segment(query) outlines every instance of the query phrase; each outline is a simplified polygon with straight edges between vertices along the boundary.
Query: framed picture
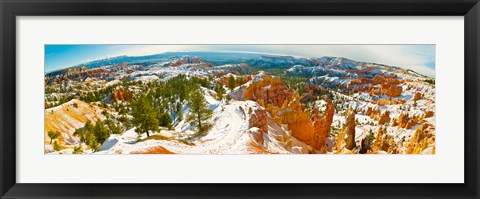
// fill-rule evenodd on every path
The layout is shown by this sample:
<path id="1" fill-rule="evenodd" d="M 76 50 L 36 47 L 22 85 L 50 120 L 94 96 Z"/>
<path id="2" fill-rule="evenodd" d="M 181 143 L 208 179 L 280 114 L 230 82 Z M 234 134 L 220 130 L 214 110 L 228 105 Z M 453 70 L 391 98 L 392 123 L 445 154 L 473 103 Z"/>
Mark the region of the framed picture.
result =
<path id="1" fill-rule="evenodd" d="M 377 196 L 389 198 L 478 198 L 478 87 L 480 6 L 476 0 L 459 2 L 451 0 L 389 1 L 188 1 L 34 1 L 1 1 L 1 42 L 0 149 L 0 198 L 202 198 L 221 197 L 308 198 L 317 197 L 340 198 L 365 198 Z"/>

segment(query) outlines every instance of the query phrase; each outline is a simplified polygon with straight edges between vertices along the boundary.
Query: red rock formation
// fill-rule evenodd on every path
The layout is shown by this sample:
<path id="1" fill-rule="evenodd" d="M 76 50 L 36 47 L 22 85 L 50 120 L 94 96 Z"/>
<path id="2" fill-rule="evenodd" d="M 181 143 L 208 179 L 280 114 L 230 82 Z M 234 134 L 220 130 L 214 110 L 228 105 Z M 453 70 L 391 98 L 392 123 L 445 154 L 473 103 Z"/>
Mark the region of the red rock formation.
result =
<path id="1" fill-rule="evenodd" d="M 250 75 L 246 75 L 242 77 L 243 79 L 243 84 L 244 84 L 253 79 L 254 78 Z"/>
<path id="2" fill-rule="evenodd" d="M 380 99 L 376 101 L 371 102 L 374 104 L 377 104 L 381 106 L 390 105 L 404 104 L 406 101 L 403 99 L 398 99 L 393 101 L 388 99 Z"/>
<path id="3" fill-rule="evenodd" d="M 370 116 L 370 118 L 378 122 L 380 125 L 385 123 L 390 122 L 390 118 L 389 111 L 381 112 L 380 109 L 375 109 L 369 112 L 367 108 L 367 112 L 370 114 L 366 114 Z"/>
<path id="4" fill-rule="evenodd" d="M 365 113 L 365 115 L 371 116 L 369 115 L 371 115 L 373 110 L 372 109 L 371 107 L 368 107 Z"/>
<path id="5" fill-rule="evenodd" d="M 266 132 L 264 133 L 268 132 L 257 128 L 253 128 L 248 130 L 247 131 L 247 132 L 252 138 L 256 143 L 260 145 L 264 143 L 264 138 L 263 133 Z"/>
<path id="6" fill-rule="evenodd" d="M 378 115 L 382 112 L 378 109 L 373 109 L 370 115 L 371 118 L 373 119 L 377 117 L 378 117 Z"/>
<path id="7" fill-rule="evenodd" d="M 130 101 L 132 97 L 130 91 L 122 88 L 114 88 L 112 92 L 110 96 L 109 95 L 109 100 L 117 102 L 120 101 Z"/>
<path id="8" fill-rule="evenodd" d="M 406 90 L 410 90 L 414 87 L 410 84 L 409 84 L 406 89 Z"/>
<path id="9" fill-rule="evenodd" d="M 286 87 L 278 77 L 264 76 L 262 81 L 251 82 L 253 83 L 245 90 L 244 99 L 247 100 L 257 101 L 262 100 L 266 104 L 273 104 L 278 107 L 282 107 L 282 106 L 286 100 L 292 101 L 294 96 L 293 97 L 294 90 Z"/>
<path id="10" fill-rule="evenodd" d="M 386 75 L 383 73 L 381 73 L 377 75 L 371 80 L 372 83 L 376 85 L 380 85 L 380 87 L 375 87 L 369 92 L 372 94 L 378 95 L 380 94 L 384 94 L 390 97 L 396 97 L 400 96 L 402 92 L 402 87 L 398 85 L 404 82 L 403 81 L 399 79 L 394 75 Z"/>
<path id="11" fill-rule="evenodd" d="M 345 147 L 350 150 L 352 150 L 356 147 L 355 138 L 355 113 L 352 111 L 349 112 L 351 113 L 347 113 L 346 124 L 344 129 L 345 129 L 347 137 L 346 138 L 346 145 Z"/>
<path id="12" fill-rule="evenodd" d="M 178 66 L 183 65 L 189 63 L 198 64 L 204 62 L 199 58 L 182 58 L 175 61 L 175 62 L 170 65 L 173 66 Z"/>
<path id="13" fill-rule="evenodd" d="M 373 102 L 381 106 L 389 105 L 393 104 L 391 103 L 393 102 L 387 99 L 381 99 L 379 100 L 375 101 L 377 102 Z"/>
<path id="14" fill-rule="evenodd" d="M 427 147 L 428 143 L 427 144 L 428 139 L 426 135 L 426 130 L 428 126 L 429 125 L 422 124 L 421 126 L 417 128 L 415 132 L 408 145 L 407 153 L 410 154 L 418 154 L 420 153 Z"/>
<path id="15" fill-rule="evenodd" d="M 385 127 L 380 126 L 377 132 L 377 134 L 375 138 L 374 144 L 372 148 L 373 151 L 376 152 L 379 150 L 382 150 L 382 146 L 384 150 L 386 148 L 383 145 L 383 140 L 382 140 L 384 133 L 385 135 L 384 128 Z"/>
<path id="16" fill-rule="evenodd" d="M 328 99 L 326 99 L 327 105 L 325 112 L 321 117 L 316 109 L 312 115 L 304 109 L 300 102 L 300 97 L 293 89 L 286 87 L 278 77 L 264 76 L 262 80 L 253 82 L 245 89 L 244 96 L 244 100 L 250 100 L 255 101 L 261 106 L 265 108 L 271 115 L 276 123 L 280 125 L 286 125 L 287 129 L 291 131 L 292 136 L 319 151 L 324 150 L 326 137 L 328 136 L 330 130 L 330 126 L 333 120 L 334 110 L 334 104 Z M 260 116 L 252 116 L 250 123 L 257 127 L 262 128 L 264 123 Z M 259 115 L 263 115 L 262 113 L 258 113 Z"/>
<path id="17" fill-rule="evenodd" d="M 381 92 L 386 95 L 390 97 L 397 97 L 401 95 L 402 91 L 402 87 L 398 86 L 399 85 L 394 85 L 382 84 Z"/>
<path id="18" fill-rule="evenodd" d="M 379 115 L 377 122 L 378 120 L 378 124 L 382 125 L 382 124 L 390 122 L 389 111 L 385 111 L 382 115 L 381 113 L 380 116 Z"/>
<path id="19" fill-rule="evenodd" d="M 285 124 L 288 126 L 288 130 L 290 130 L 293 136 L 299 140 L 311 146 L 314 146 L 315 144 L 314 134 L 315 130 L 314 125 L 313 125 L 308 112 L 292 111 L 287 111 L 283 113 L 278 117 L 281 121 L 280 124 Z"/>
<path id="20" fill-rule="evenodd" d="M 354 110 L 350 109 L 347 111 L 345 123 L 337 138 L 337 151 L 342 150 L 340 149 L 345 148 L 349 150 L 353 150 L 356 146 L 355 139 L 355 115 Z"/>
<path id="21" fill-rule="evenodd" d="M 385 127 L 381 126 L 380 126 L 377 133 L 372 149 L 373 154 L 374 153 L 376 153 L 379 151 L 384 151 L 390 154 L 394 154 L 398 153 L 398 149 L 397 148 L 393 137 L 387 134 Z"/>
<path id="22" fill-rule="evenodd" d="M 278 117 L 276 119 L 280 119 L 280 124 L 286 124 L 288 128 L 292 133 L 292 136 L 305 143 L 311 146 L 315 149 L 319 151 L 324 151 L 326 138 L 328 137 L 330 131 L 330 127 L 333 120 L 334 110 L 334 104 L 329 100 L 327 100 L 327 107 L 323 115 L 319 116 L 318 109 L 314 109 L 314 112 L 311 116 L 308 111 L 304 111 L 299 108 L 298 104 L 286 108 L 280 109 L 276 111 L 274 109 L 273 113 L 277 113 Z"/>
<path id="23" fill-rule="evenodd" d="M 135 151 L 134 151 L 129 154 L 175 154 L 175 153 L 167 149 L 162 146 L 155 146 L 157 147 L 152 147 L 144 149 L 145 150 Z"/>
<path id="24" fill-rule="evenodd" d="M 423 117 L 424 118 L 428 118 L 433 116 L 434 114 L 434 112 L 432 111 L 426 111 Z"/>
<path id="25" fill-rule="evenodd" d="M 268 133 L 267 118 L 267 114 L 266 110 L 262 109 L 256 109 L 256 110 L 252 112 L 249 121 L 249 127 L 257 127 L 263 131 L 263 132 Z"/>
<path id="26" fill-rule="evenodd" d="M 335 107 L 333 103 L 329 100 L 327 100 L 327 105 L 326 109 L 324 113 L 321 117 L 318 114 L 318 109 L 315 109 L 313 116 L 314 120 L 313 124 L 315 129 L 314 135 L 315 145 L 314 145 L 317 150 L 322 150 L 325 146 L 325 142 L 330 132 L 330 129 L 333 119 Z"/>
<path id="27" fill-rule="evenodd" d="M 414 95 L 414 100 L 417 101 L 415 100 L 420 100 L 422 97 L 422 95 L 418 92 L 417 91 Z"/>
<path id="28" fill-rule="evenodd" d="M 406 100 L 402 99 L 398 99 L 394 101 L 394 104 L 402 104 L 406 103 Z"/>
<path id="29" fill-rule="evenodd" d="M 317 96 L 327 93 L 328 91 L 322 87 L 314 84 L 306 84 L 304 87 L 304 93 L 302 96 L 301 101 L 304 102 L 309 102 L 317 100 L 316 97 Z"/>
<path id="30" fill-rule="evenodd" d="M 404 128 L 404 125 L 405 127 L 408 123 L 409 117 L 408 119 L 408 114 L 401 113 L 398 118 L 398 123 L 400 127 Z"/>
<path id="31" fill-rule="evenodd" d="M 353 79 L 352 79 L 348 85 L 348 88 L 350 88 L 356 85 L 360 85 L 370 83 L 370 80 L 366 78 L 360 77 L 361 78 Z"/>
<path id="32" fill-rule="evenodd" d="M 403 127 L 401 128 L 409 129 L 413 126 L 417 124 L 418 120 L 418 117 L 414 116 L 411 117 L 407 114 L 401 113 L 399 117 L 398 118 L 398 126 Z"/>
<path id="33" fill-rule="evenodd" d="M 360 154 L 364 154 L 368 152 L 370 149 L 370 145 L 371 145 L 370 141 L 370 137 L 374 135 L 371 134 L 369 134 L 362 139 L 360 148 L 359 152 Z"/>
<path id="34" fill-rule="evenodd" d="M 243 76 L 239 76 L 235 77 L 235 87 L 240 86 L 244 84 L 253 79 L 254 78 L 250 75 L 245 75 Z M 226 75 L 220 78 L 220 83 L 224 84 L 223 85 L 228 87 L 229 85 L 229 83 L 230 75 Z"/>
<path id="35" fill-rule="evenodd" d="M 394 126 L 398 126 L 398 124 L 397 120 L 393 118 L 391 121 L 392 124 L 390 125 Z"/>

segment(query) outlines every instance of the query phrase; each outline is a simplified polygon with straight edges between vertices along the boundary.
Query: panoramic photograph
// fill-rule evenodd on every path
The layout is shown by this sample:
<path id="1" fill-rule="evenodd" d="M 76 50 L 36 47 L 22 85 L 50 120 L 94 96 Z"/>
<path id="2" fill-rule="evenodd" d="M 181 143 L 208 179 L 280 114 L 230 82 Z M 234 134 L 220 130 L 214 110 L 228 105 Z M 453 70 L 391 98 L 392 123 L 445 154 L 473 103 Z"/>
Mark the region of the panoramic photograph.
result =
<path id="1" fill-rule="evenodd" d="M 44 48 L 44 154 L 89 154 L 94 155 L 123 154 L 362 154 L 435 154 L 435 45 L 143 45 L 116 45 L 46 44 Z"/>

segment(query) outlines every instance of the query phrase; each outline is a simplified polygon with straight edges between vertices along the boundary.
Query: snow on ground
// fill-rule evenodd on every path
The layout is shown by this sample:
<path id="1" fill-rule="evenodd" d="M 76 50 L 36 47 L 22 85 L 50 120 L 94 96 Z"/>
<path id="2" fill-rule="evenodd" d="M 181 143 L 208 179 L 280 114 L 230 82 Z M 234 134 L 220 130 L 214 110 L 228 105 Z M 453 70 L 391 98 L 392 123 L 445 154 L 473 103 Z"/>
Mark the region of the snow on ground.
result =
<path id="1" fill-rule="evenodd" d="M 212 126 L 205 136 L 191 139 L 196 133 L 191 125 L 184 120 L 180 121 L 175 125 L 173 130 L 163 130 L 151 133 L 155 138 L 147 139 L 146 133 L 138 135 L 133 127 L 120 135 L 112 135 L 100 146 L 100 150 L 94 154 L 110 154 L 138 152 L 144 151 L 150 148 L 160 146 L 175 153 L 192 154 L 233 154 L 252 153 L 252 143 L 256 144 L 261 148 L 270 153 L 304 153 L 310 151 L 311 147 L 295 139 L 286 128 L 275 123 L 268 112 L 268 133 L 263 133 L 263 142 L 259 143 L 252 136 L 252 132 L 260 131 L 257 127 L 249 128 L 249 109 L 255 110 L 262 108 L 254 101 L 242 101 L 245 88 L 253 82 L 261 80 L 264 74 L 261 70 L 257 75 L 243 86 L 239 86 L 231 91 L 227 89 L 227 94 L 234 100 L 230 102 L 219 101 L 214 98 L 215 92 L 206 88 L 201 88 L 210 109 L 213 110 L 213 116 L 209 122 Z M 413 80 L 401 84 L 403 91 L 401 95 L 390 100 L 404 99 L 407 103 L 400 105 L 391 105 L 381 106 L 371 103 L 375 100 L 367 93 L 356 93 L 351 96 L 334 91 L 335 96 L 349 101 L 339 105 L 344 108 L 353 108 L 366 110 L 369 106 L 373 109 L 379 109 L 383 112 L 389 110 L 391 119 L 396 119 L 402 113 L 421 116 L 427 111 L 435 111 L 435 86 L 421 81 L 421 77 L 410 77 L 412 74 L 399 74 L 400 78 Z M 128 75 L 136 81 L 149 82 L 160 79 L 165 80 L 180 74 L 191 76 L 208 76 L 213 71 L 205 70 L 192 70 L 189 64 L 173 67 L 161 63 L 161 67 L 149 67 L 148 70 L 136 71 Z M 357 144 L 370 133 L 377 134 L 379 126 L 376 121 L 365 115 L 356 114 L 356 134 L 355 139 Z M 310 82 L 323 85 L 349 85 L 350 78 L 343 78 L 332 74 L 330 75 L 317 76 L 310 78 Z M 393 136 L 396 141 L 410 138 L 419 125 L 415 125 L 410 129 L 388 126 L 387 133 Z M 333 119 L 332 127 L 341 129 L 345 119 L 344 111 L 336 112 Z M 325 110 L 325 101 L 319 100 L 315 103 L 320 110 Z M 417 91 L 425 96 L 421 100 L 414 101 L 413 97 Z M 423 120 L 435 127 L 435 116 Z M 105 83 L 106 86 L 118 84 L 120 80 L 116 79 Z M 60 107 L 46 109 L 46 113 L 57 111 Z M 71 153 L 74 149 L 65 149 L 57 153 Z M 188 106 L 184 105 L 183 112 L 186 116 L 189 111 Z M 51 145 L 46 145 L 45 151 L 52 152 Z M 229 64 L 217 68 L 231 67 Z M 295 66 L 287 71 L 291 71 L 299 66 Z M 388 99 L 387 95 L 379 97 Z M 70 123 L 75 123 L 75 121 L 66 121 Z M 88 149 L 85 153 L 92 153 Z M 72 103 L 68 101 L 67 105 Z"/>
<path id="2" fill-rule="evenodd" d="M 144 83 L 154 81 L 159 79 L 159 77 L 155 75 L 144 75 L 146 76 L 142 76 L 136 77 L 135 76 L 134 81 L 140 81 Z"/>
<path id="3" fill-rule="evenodd" d="M 116 79 L 115 79 L 111 81 L 110 81 L 105 84 L 106 87 L 118 84 L 119 82 L 120 84 L 120 80 Z"/>
<path id="4" fill-rule="evenodd" d="M 108 140 L 116 140 L 114 146 L 109 146 L 107 150 L 98 152 L 107 154 L 116 153 L 130 153 L 134 151 L 140 151 L 145 150 L 151 147 L 161 146 L 175 153 L 194 154 L 207 154 L 230 153 L 236 152 L 241 153 L 246 152 L 245 146 L 249 138 L 245 132 L 248 128 L 248 123 L 245 122 L 243 118 L 243 113 L 238 109 L 239 103 L 233 103 L 223 107 L 217 107 L 214 111 L 214 115 L 213 119 L 217 120 L 207 135 L 199 140 L 194 141 L 194 145 L 192 146 L 176 140 L 148 140 L 140 142 L 137 141 L 138 134 L 132 129 L 119 136 L 115 135 L 111 136 Z M 141 138 L 146 136 L 142 135 Z M 113 141 L 109 143 L 114 143 Z"/>
<path id="5" fill-rule="evenodd" d="M 173 131 L 162 130 L 156 133 L 151 133 L 151 135 L 161 135 L 167 139 L 147 139 L 145 134 L 138 135 L 133 128 L 120 135 L 111 135 L 96 154 L 128 154 L 128 153 L 148 150 L 149 148 L 161 146 L 170 151 L 175 153 L 190 154 L 238 154 L 255 153 L 252 149 L 251 145 L 257 141 L 251 137 L 249 132 L 257 130 L 256 127 L 250 128 L 248 122 L 250 115 L 246 112 L 250 109 L 255 110 L 261 108 L 256 102 L 250 101 L 233 101 L 228 104 L 211 99 L 206 98 L 211 107 L 215 107 L 213 111 L 213 115 L 210 121 L 213 125 L 206 135 L 198 139 L 184 140 L 185 134 L 190 136 L 194 134 L 191 130 L 189 124 L 183 121 L 178 124 Z M 310 150 L 308 146 L 292 137 L 289 132 L 275 123 L 271 117 L 268 117 L 269 132 L 264 134 L 264 142 L 257 144 L 268 152 L 273 153 L 300 153 Z"/>

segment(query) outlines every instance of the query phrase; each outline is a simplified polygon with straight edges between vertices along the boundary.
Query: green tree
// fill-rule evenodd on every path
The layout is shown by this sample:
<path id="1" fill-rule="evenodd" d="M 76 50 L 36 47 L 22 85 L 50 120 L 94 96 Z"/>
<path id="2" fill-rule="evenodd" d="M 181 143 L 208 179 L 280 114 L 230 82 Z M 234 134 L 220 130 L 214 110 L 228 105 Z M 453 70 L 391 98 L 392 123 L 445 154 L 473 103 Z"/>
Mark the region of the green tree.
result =
<path id="1" fill-rule="evenodd" d="M 233 90 L 235 87 L 235 79 L 232 74 L 229 78 L 228 82 L 228 86 L 230 90 Z"/>
<path id="2" fill-rule="evenodd" d="M 51 130 L 49 131 L 48 132 L 48 136 L 49 136 L 51 140 L 50 139 L 50 144 L 52 144 L 52 141 L 58 138 L 61 134 L 60 132 Z"/>
<path id="3" fill-rule="evenodd" d="M 100 144 L 101 144 L 109 137 L 109 133 L 108 128 L 107 129 L 104 122 L 99 120 L 99 121 L 96 122 L 94 130 L 94 134 L 96 138 L 96 141 Z"/>
<path id="4" fill-rule="evenodd" d="M 244 83 L 244 78 L 243 77 L 239 77 L 235 80 L 235 84 L 238 86 L 245 84 Z"/>
<path id="5" fill-rule="evenodd" d="M 205 131 L 209 125 L 204 125 L 205 121 L 209 119 L 212 115 L 213 111 L 207 108 L 207 103 L 200 89 L 198 88 L 190 94 L 188 103 L 190 110 L 189 114 L 188 114 L 186 119 L 192 126 L 196 126 L 199 134 Z"/>
<path id="6" fill-rule="evenodd" d="M 183 104 L 179 102 L 180 103 L 176 103 L 175 112 L 177 116 L 177 120 L 179 121 L 183 119 L 183 114 L 182 112 Z"/>
<path id="7" fill-rule="evenodd" d="M 170 109 L 172 109 L 174 108 L 170 106 L 170 102 L 168 100 L 167 96 L 165 97 L 159 97 L 161 98 L 156 100 L 154 104 L 157 110 L 158 119 L 159 121 L 159 125 L 171 129 L 172 127 L 171 122 L 172 124 L 172 120 L 169 113 L 170 113 Z"/>
<path id="8" fill-rule="evenodd" d="M 109 134 L 120 134 L 122 133 L 122 129 L 121 129 L 120 125 L 116 125 L 114 121 L 110 119 L 106 119 L 108 120 L 105 120 L 105 124 L 107 125 Z"/>
<path id="9" fill-rule="evenodd" d="M 57 151 L 61 150 L 62 147 L 61 146 L 59 142 L 57 141 L 56 140 L 53 144 L 53 147 L 55 151 Z"/>
<path id="10" fill-rule="evenodd" d="M 90 141 L 89 145 L 94 151 L 98 151 L 100 146 L 93 133 L 89 133 L 91 134 L 88 134 L 89 139 L 88 140 Z"/>
<path id="11" fill-rule="evenodd" d="M 73 154 L 79 154 L 83 153 L 83 150 L 81 145 L 77 145 L 79 146 L 74 147 Z"/>
<path id="12" fill-rule="evenodd" d="M 171 119 L 168 113 L 166 112 L 159 114 L 159 125 L 164 127 L 168 127 L 166 128 L 170 129 L 172 128 Z"/>
<path id="13" fill-rule="evenodd" d="M 218 101 L 219 100 L 221 101 L 222 100 L 225 93 L 225 89 L 224 89 L 222 84 L 218 82 L 217 82 L 215 86 L 215 91 L 217 94 Z"/>
<path id="14" fill-rule="evenodd" d="M 127 110 L 123 105 L 120 107 L 119 113 L 118 114 L 122 116 L 125 116 L 126 118 Z"/>
<path id="15" fill-rule="evenodd" d="M 133 115 L 132 124 L 136 127 L 136 131 L 138 134 L 145 133 L 147 134 L 147 137 L 149 137 L 149 131 L 159 130 L 159 126 L 158 113 L 157 109 L 153 105 L 152 98 L 146 96 L 142 96 L 132 101 L 132 117 Z"/>
<path id="16" fill-rule="evenodd" d="M 94 124 L 93 126 L 90 120 L 88 120 L 85 125 L 84 128 L 84 134 L 86 135 L 84 135 L 87 145 L 92 142 L 92 136 L 95 139 L 93 132 L 94 132 Z"/>

